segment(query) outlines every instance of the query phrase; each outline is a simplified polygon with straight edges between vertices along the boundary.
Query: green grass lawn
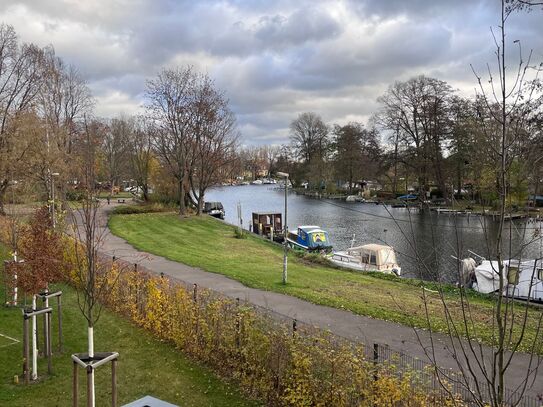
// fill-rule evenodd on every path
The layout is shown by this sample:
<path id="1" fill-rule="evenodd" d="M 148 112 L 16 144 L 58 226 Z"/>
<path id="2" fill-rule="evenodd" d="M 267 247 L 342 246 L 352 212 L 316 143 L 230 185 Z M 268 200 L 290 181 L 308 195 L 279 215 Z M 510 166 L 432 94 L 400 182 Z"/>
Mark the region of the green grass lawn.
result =
<path id="1" fill-rule="evenodd" d="M 118 366 L 118 394 L 119 406 L 148 394 L 181 406 L 253 406 L 257 404 L 243 398 L 235 387 L 218 379 L 211 371 L 187 359 L 171 345 L 158 341 L 145 331 L 106 310 L 105 309 L 95 329 L 95 351 L 117 351 L 120 355 Z M 70 357 L 72 353 L 86 351 L 86 326 L 77 305 L 76 293 L 69 287 L 59 286 L 63 293 L 63 316 L 65 349 L 64 353 L 55 355 L 53 359 L 54 374 L 48 377 L 45 359 L 40 358 L 39 369 L 40 381 L 29 385 L 13 384 L 14 376 L 22 373 L 22 342 L 15 343 L 0 335 L 0 406 L 20 407 L 37 406 L 71 406 L 72 363 Z M 0 306 L 0 333 L 16 339 L 22 340 L 22 318 L 20 309 Z M 97 406 L 110 406 L 111 388 L 110 365 L 98 369 L 96 379 Z M 85 405 L 84 391 L 86 387 L 85 374 L 80 372 L 80 405 Z M 53 349 L 57 347 L 56 327 L 57 319 L 53 317 Z M 7 251 L 0 246 L 0 260 Z M 0 292 L 3 296 L 3 286 Z"/>
<path id="2" fill-rule="evenodd" d="M 381 275 L 359 273 L 315 264 L 292 253 L 289 257 L 289 281 L 286 286 L 281 283 L 283 249 L 250 234 L 247 239 L 234 238 L 234 227 L 209 217 L 193 217 L 182 219 L 172 213 L 158 214 L 113 215 L 109 222 L 111 231 L 139 249 L 212 272 L 223 274 L 239 281 L 248 286 L 292 295 L 316 303 L 350 310 L 358 314 L 415 326 L 427 326 L 419 281 L 386 277 Z M 491 341 L 492 298 L 474 294 L 470 302 L 474 324 L 476 328 L 476 337 L 487 343 Z M 437 295 L 427 291 L 428 301 L 428 310 L 434 329 L 445 332 L 447 328 L 442 305 Z M 450 313 L 459 322 L 462 310 L 454 289 L 449 287 L 450 294 L 446 294 Z M 529 326 L 522 349 L 526 349 L 536 333 L 536 323 L 540 310 L 533 309 L 529 314 Z"/>
<path id="3" fill-rule="evenodd" d="M 102 191 L 98 194 L 98 198 L 106 199 L 109 195 L 110 196 L 112 200 L 119 199 L 117 198 L 124 199 L 132 198 L 135 196 L 129 192 L 125 191 L 120 191 L 119 193 L 115 194 L 112 195 L 110 192 L 106 191 Z"/>

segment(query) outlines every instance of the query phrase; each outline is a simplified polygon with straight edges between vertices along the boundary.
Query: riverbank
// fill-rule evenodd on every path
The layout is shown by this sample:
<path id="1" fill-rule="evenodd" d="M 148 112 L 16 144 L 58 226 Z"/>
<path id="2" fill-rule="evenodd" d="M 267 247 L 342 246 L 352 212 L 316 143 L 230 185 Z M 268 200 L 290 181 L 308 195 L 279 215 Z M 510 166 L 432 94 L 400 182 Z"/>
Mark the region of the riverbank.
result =
<path id="1" fill-rule="evenodd" d="M 353 197 L 353 202 L 365 203 L 369 205 L 386 205 L 395 208 L 423 209 L 439 213 L 463 215 L 486 216 L 495 220 L 499 217 L 499 212 L 490 208 L 490 207 L 472 203 L 466 200 L 454 201 L 453 205 L 437 204 L 432 201 L 428 201 L 422 205 L 418 200 L 405 201 L 389 198 L 380 198 L 374 197 L 365 199 L 361 196 L 344 193 L 329 193 L 325 191 L 317 191 L 297 188 L 293 190 L 296 194 L 310 198 L 321 199 L 326 199 L 338 201 L 347 201 L 348 197 Z M 543 219 L 543 208 L 528 207 L 520 208 L 516 205 L 511 205 L 505 216 L 505 220 L 514 220 L 530 218 L 539 219 Z"/>
<path id="2" fill-rule="evenodd" d="M 258 404 L 243 397 L 234 385 L 230 385 L 217 378 L 211 371 L 186 358 L 173 346 L 156 339 L 149 333 L 107 310 L 103 310 L 100 320 L 96 328 L 95 341 L 99 350 L 118 351 L 120 355 L 117 373 L 119 406 L 149 394 L 161 399 L 184 406 L 254 406 Z M 64 352 L 53 356 L 53 376 L 47 376 L 46 361 L 40 357 L 39 372 L 41 377 L 39 381 L 30 385 L 13 384 L 14 375 L 21 374 L 22 346 L 22 321 L 20 308 L 0 307 L 0 333 L 14 339 L 9 340 L 0 335 L 0 404 L 13 407 L 40 406 L 47 407 L 71 405 L 72 362 L 69 355 L 86 349 L 86 323 L 77 306 L 77 296 L 73 288 L 64 285 L 55 287 L 63 291 L 63 328 Z M 110 401 L 111 376 L 108 369 L 98 370 L 96 381 L 97 405 L 108 405 Z M 80 403 L 84 404 L 84 373 L 80 374 Z M 0 260 L 7 256 L 7 248 L 0 246 Z M 56 316 L 53 312 L 53 326 L 56 326 Z M 53 349 L 58 345 L 54 334 Z M 4 264 L 0 261 L 0 272 Z M 0 292 L 5 288 L 0 284 Z"/>
<path id="3" fill-rule="evenodd" d="M 421 300 L 421 281 L 391 278 L 387 276 L 346 271 L 313 263 L 307 259 L 291 254 L 289 258 L 289 284 L 281 285 L 282 249 L 266 241 L 250 235 L 245 239 L 237 239 L 232 226 L 208 217 L 193 217 L 182 219 L 171 213 L 158 214 L 114 215 L 109 220 L 110 231 L 124 239 L 139 250 L 151 253 L 204 270 L 224 275 L 236 280 L 249 287 L 291 295 L 314 303 L 351 311 L 357 314 L 417 327 L 427 327 L 425 308 Z M 491 297 L 474 294 L 469 297 L 474 322 L 470 336 L 479 338 L 484 343 L 491 343 L 493 335 L 492 326 L 487 322 L 492 319 L 493 301 Z M 427 283 L 425 293 L 427 297 L 427 309 L 433 331 L 447 332 L 447 324 L 441 300 L 432 283 Z M 461 326 L 462 305 L 458 298 L 458 290 L 449 285 L 444 295 L 451 317 Z M 538 310 L 529 311 L 529 323 L 522 349 L 527 350 L 536 333 Z"/>

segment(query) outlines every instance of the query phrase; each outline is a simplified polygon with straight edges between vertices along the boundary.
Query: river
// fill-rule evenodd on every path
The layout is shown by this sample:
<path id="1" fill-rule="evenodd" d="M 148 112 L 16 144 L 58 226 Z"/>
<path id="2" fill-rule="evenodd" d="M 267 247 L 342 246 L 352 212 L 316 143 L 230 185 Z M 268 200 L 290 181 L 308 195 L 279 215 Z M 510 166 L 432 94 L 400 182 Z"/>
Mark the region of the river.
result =
<path id="1" fill-rule="evenodd" d="M 498 223 L 489 217 L 448 214 L 401 208 L 392 208 L 388 206 L 335 200 L 309 198 L 289 191 L 288 198 L 288 226 L 291 231 L 301 225 L 317 225 L 328 231 L 335 250 L 349 247 L 354 234 L 357 245 L 368 243 L 386 243 L 396 249 L 403 276 L 450 282 L 457 282 L 458 264 L 450 255 L 462 258 L 468 256 L 469 249 L 490 259 L 494 255 Z M 222 201 L 226 212 L 225 221 L 238 225 L 237 204 L 241 204 L 244 229 L 249 227 L 252 212 L 284 212 L 284 190 L 276 189 L 274 185 L 248 185 L 215 188 L 207 193 L 205 201 Z M 525 259 L 543 256 L 543 222 L 520 220 L 506 222 L 504 233 L 504 249 L 508 257 Z"/>

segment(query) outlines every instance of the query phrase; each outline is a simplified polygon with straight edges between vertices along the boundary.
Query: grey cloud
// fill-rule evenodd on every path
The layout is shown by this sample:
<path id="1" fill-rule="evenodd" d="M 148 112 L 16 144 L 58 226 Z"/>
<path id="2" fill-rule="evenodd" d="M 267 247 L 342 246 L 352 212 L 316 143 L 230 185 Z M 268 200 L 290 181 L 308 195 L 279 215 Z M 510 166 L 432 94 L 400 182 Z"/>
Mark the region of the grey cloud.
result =
<path id="1" fill-rule="evenodd" d="M 378 107 L 376 99 L 391 83 L 422 73 L 448 81 L 465 93 L 471 93 L 475 82 L 469 64 L 482 68 L 486 62 L 493 62 L 492 43 L 489 27 L 497 25 L 498 5 L 494 0 L 385 0 L 302 0 L 294 2 L 287 0 L 204 0 L 195 2 L 187 0 L 97 0 L 81 2 L 54 0 L 0 0 L 0 12 L 6 22 L 14 24 L 22 39 L 44 45 L 53 43 L 58 55 L 75 64 L 87 78 L 99 104 L 98 114 L 114 116 L 120 112 L 138 111 L 146 79 L 154 75 L 162 66 L 191 63 L 210 74 L 229 97 L 246 144 L 287 141 L 289 123 L 300 112 L 310 110 L 320 114 L 330 123 L 369 118 Z M 508 40 L 520 39 L 526 52 L 533 47 L 538 60 L 543 60 L 543 36 L 542 11 L 538 9 L 531 13 L 511 16 Z M 513 52 L 510 62 L 517 61 Z"/>

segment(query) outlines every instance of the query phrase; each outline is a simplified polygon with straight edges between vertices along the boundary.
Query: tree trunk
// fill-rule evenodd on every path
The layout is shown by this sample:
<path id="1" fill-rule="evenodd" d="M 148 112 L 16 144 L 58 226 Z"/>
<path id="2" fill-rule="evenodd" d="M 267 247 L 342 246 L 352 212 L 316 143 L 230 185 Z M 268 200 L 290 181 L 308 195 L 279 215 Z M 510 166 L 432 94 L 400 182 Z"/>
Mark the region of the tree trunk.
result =
<path id="1" fill-rule="evenodd" d="M 183 216 L 186 212 L 185 197 L 184 178 L 181 178 L 179 182 L 179 215 Z"/>
<path id="2" fill-rule="evenodd" d="M 148 194 L 148 189 L 149 189 L 147 184 L 143 184 L 142 187 L 142 194 L 144 202 L 148 202 L 149 198 Z"/>
<path id="3" fill-rule="evenodd" d="M 0 183 L 0 216 L 4 216 L 6 215 L 5 210 L 5 199 L 6 195 L 7 187 L 9 181 L 5 180 Z"/>

